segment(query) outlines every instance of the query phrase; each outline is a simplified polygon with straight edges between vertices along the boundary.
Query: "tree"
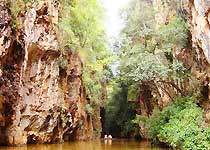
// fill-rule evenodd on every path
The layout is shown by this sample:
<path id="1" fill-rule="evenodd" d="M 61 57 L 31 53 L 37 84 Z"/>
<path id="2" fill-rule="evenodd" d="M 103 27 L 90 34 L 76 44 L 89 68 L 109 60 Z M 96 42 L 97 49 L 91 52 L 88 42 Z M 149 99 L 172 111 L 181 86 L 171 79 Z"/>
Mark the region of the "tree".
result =
<path id="1" fill-rule="evenodd" d="M 121 47 L 122 51 L 120 52 L 119 56 L 121 60 L 120 70 L 122 75 L 126 76 L 128 80 L 132 80 L 136 82 L 146 82 L 151 88 L 156 86 L 156 84 L 160 82 L 171 86 L 178 91 L 179 94 L 184 95 L 186 94 L 185 90 L 180 87 L 177 78 L 181 82 L 188 77 L 188 70 L 183 66 L 182 62 L 178 61 L 174 54 L 175 51 L 184 49 L 187 45 L 188 39 L 188 27 L 186 22 L 180 17 L 175 14 L 169 17 L 167 22 L 165 24 L 159 25 L 156 19 L 155 14 L 152 3 L 145 0 L 133 0 L 129 6 L 123 12 L 124 19 L 126 20 L 126 24 L 121 34 L 123 38 Z M 169 94 L 166 90 L 165 93 Z"/>
<path id="2" fill-rule="evenodd" d="M 86 92 L 91 101 L 92 106 L 96 105 L 100 105 L 102 86 L 101 82 L 106 79 L 106 73 L 108 69 L 107 67 L 112 60 L 111 52 L 109 51 L 105 34 L 105 29 L 102 23 L 103 21 L 104 15 L 103 13 L 104 11 L 99 1 L 97 0 L 72 0 L 68 1 L 62 0 L 61 3 L 62 8 L 60 13 L 60 17 L 59 28 L 61 33 L 60 38 L 60 48 L 65 56 L 66 51 L 65 51 L 64 47 L 69 47 L 71 51 L 73 51 L 79 54 L 82 60 L 83 64 L 83 74 L 82 76 L 84 85 L 85 85 Z"/>

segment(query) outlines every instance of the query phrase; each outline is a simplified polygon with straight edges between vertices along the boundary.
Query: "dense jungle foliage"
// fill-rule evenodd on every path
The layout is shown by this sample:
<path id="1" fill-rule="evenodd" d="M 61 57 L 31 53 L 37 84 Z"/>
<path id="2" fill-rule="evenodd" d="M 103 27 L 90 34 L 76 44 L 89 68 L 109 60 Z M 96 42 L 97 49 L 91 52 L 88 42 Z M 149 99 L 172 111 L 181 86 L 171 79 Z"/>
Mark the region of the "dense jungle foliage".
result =
<path id="1" fill-rule="evenodd" d="M 161 8 L 155 7 L 153 1 L 141 0 L 132 0 L 126 8 L 122 9 L 122 17 L 125 21 L 125 25 L 121 33 L 120 38 L 117 42 L 117 52 L 119 60 L 119 75 L 113 79 L 117 83 L 123 83 L 124 87 L 119 84 L 109 97 L 107 107 L 107 118 L 108 122 L 114 120 L 123 120 L 118 124 L 107 124 L 108 128 L 113 128 L 112 132 L 117 131 L 119 137 L 138 135 L 135 124 L 139 126 L 139 130 L 147 130 L 146 137 L 150 138 L 154 144 L 165 144 L 173 148 L 192 149 L 208 149 L 209 145 L 209 129 L 207 124 L 205 123 L 203 110 L 200 107 L 200 98 L 202 96 L 199 90 L 200 84 L 191 73 L 190 67 L 186 66 L 176 53 L 181 52 L 186 49 L 191 49 L 190 44 L 190 35 L 189 26 L 186 20 L 187 14 L 183 7 L 184 2 L 175 0 L 169 1 L 162 0 Z M 164 12 L 169 14 L 163 23 L 157 15 L 161 10 L 162 7 Z M 161 106 L 161 99 L 167 97 L 169 100 L 165 106 Z M 124 114 L 127 110 L 138 114 L 134 120 L 132 115 Z M 150 97 L 145 97 L 145 89 L 149 90 Z M 128 118 L 126 122 L 122 123 L 125 117 Z M 140 106 L 141 112 L 137 112 Z M 121 104 L 122 99 L 126 99 Z M 146 109 L 145 113 L 141 109 Z M 117 110 L 120 106 L 121 110 Z M 123 131 L 127 131 L 125 135 Z M 129 106 L 124 108 L 124 105 Z"/>
<path id="2" fill-rule="evenodd" d="M 165 108 L 161 111 L 157 108 L 154 109 L 153 114 L 149 118 L 144 116 L 137 115 L 137 117 L 134 121 L 134 123 L 141 124 L 145 125 L 148 132 L 148 137 L 152 140 L 154 144 L 159 144 L 162 142 L 174 148 L 179 147 L 183 149 L 208 149 L 210 145 L 209 132 L 209 128 L 206 128 L 207 124 L 204 123 L 203 112 L 201 108 L 196 105 L 192 97 L 186 97 L 182 98 L 177 98 L 174 103 Z"/>

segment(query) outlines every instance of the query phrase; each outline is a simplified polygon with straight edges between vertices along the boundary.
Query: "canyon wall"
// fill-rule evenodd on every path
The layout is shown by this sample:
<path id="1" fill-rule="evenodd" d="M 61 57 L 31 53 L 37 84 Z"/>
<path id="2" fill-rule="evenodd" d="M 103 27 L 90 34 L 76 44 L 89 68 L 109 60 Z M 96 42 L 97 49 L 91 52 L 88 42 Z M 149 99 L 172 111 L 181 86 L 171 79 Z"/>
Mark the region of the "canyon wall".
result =
<path id="1" fill-rule="evenodd" d="M 156 12 L 155 18 L 158 25 L 164 25 L 168 23 L 168 19 L 169 21 L 173 16 L 178 15 L 188 23 L 189 31 L 188 42 L 186 48 L 180 49 L 175 47 L 172 51 L 174 57 L 181 61 L 187 69 L 191 71 L 192 75 L 200 82 L 198 88 L 193 84 L 193 80 L 189 78 L 189 81 L 182 81 L 176 84 L 180 86 L 179 88 L 187 91 L 193 91 L 193 89 L 199 88 L 198 91 L 201 91 L 202 96 L 201 100 L 201 104 L 204 109 L 208 109 L 209 102 L 210 98 L 209 92 L 210 88 L 209 80 L 210 74 L 210 46 L 209 42 L 210 38 L 210 23 L 209 25 L 210 17 L 210 0 L 190 0 L 178 1 L 174 0 L 169 2 L 162 0 L 154 0 L 153 2 L 154 8 Z M 166 105 L 169 101 L 169 97 L 161 96 L 163 100 L 159 103 L 164 106 L 164 102 Z M 169 90 L 173 93 L 173 89 Z M 177 93 L 172 94 L 177 96 Z M 161 95 L 161 90 L 159 91 L 160 95 Z M 162 87 L 159 84 L 158 87 Z M 184 86 L 184 88 L 181 87 Z"/>
<path id="2" fill-rule="evenodd" d="M 210 0 L 190 0 L 178 1 L 174 0 L 170 1 L 158 0 L 153 0 L 153 6 L 156 12 L 155 19 L 157 24 L 157 28 L 162 25 L 167 25 L 168 21 L 174 16 L 178 14 L 180 16 L 187 22 L 189 29 L 189 33 L 187 46 L 183 49 L 179 49 L 175 47 L 172 51 L 174 57 L 181 61 L 184 65 L 192 74 L 192 78 L 187 79 L 180 82 L 173 81 L 178 87 L 184 91 L 194 91 L 195 95 L 196 91 L 201 93 L 197 100 L 198 105 L 204 110 L 205 116 L 206 125 L 210 123 Z M 139 86 L 140 91 L 138 91 L 139 112 L 138 113 L 145 116 L 149 116 L 153 111 L 153 106 L 157 106 L 161 109 L 167 106 L 171 103 L 174 97 L 177 97 L 179 94 L 175 88 L 169 84 L 159 83 L 155 83 L 157 88 L 157 89 L 150 90 L 152 97 L 146 98 L 142 92 L 147 89 L 148 85 L 143 85 Z M 147 133 L 144 126 L 140 126 L 141 130 L 141 134 L 143 138 L 147 138 Z M 186 96 L 184 92 L 182 96 Z M 180 5 L 174 5 L 178 3 Z M 152 106 L 148 107 L 148 104 Z"/>
<path id="3" fill-rule="evenodd" d="M 191 52 L 190 52 L 193 57 L 192 68 L 192 72 L 199 80 L 202 84 L 203 85 L 203 89 L 201 91 L 203 95 L 204 99 L 202 105 L 206 113 L 206 118 L 209 123 L 210 119 L 210 69 L 210 22 L 209 24 L 210 18 L 210 1 L 208 0 L 189 0 L 186 9 L 188 11 L 189 15 L 187 19 L 188 19 L 190 26 L 190 30 L 192 37 L 192 48 Z"/>
<path id="4" fill-rule="evenodd" d="M 82 79 L 82 75 L 83 63 L 77 53 L 69 50 L 65 54 L 60 50 L 57 38 L 58 30 L 57 26 L 58 20 L 59 4 L 55 1 L 48 0 L 44 2 L 33 3 L 31 7 L 19 13 L 16 22 L 16 27 L 14 27 L 14 21 L 11 16 L 10 9 L 4 2 L 0 2 L 0 90 L 0 145 L 21 145 L 29 143 L 50 143 L 61 142 L 64 140 L 73 140 L 77 139 L 81 140 L 99 138 L 101 125 L 100 120 L 100 108 L 95 108 L 95 118 L 85 111 L 85 105 L 89 103 L 88 95 L 86 94 Z M 62 62 L 67 59 L 67 64 L 64 68 Z"/>

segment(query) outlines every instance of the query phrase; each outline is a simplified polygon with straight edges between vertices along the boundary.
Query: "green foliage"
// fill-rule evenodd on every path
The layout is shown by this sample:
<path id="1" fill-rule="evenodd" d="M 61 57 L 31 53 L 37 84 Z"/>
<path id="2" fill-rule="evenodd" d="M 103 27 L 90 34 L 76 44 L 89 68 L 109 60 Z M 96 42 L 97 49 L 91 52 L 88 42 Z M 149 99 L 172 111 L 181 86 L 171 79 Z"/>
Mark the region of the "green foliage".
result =
<path id="1" fill-rule="evenodd" d="M 96 128 L 95 130 L 94 128 L 95 135 L 98 135 L 100 138 L 100 135 L 102 131 L 102 129 L 100 128 Z"/>
<path id="2" fill-rule="evenodd" d="M 122 41 L 122 51 L 120 55 L 121 61 L 120 69 L 122 74 L 135 81 L 149 81 L 154 80 L 158 78 L 163 79 L 170 77 L 172 78 L 181 72 L 186 71 L 181 62 L 178 62 L 176 58 L 173 57 L 172 52 L 175 49 L 181 49 L 187 46 L 188 39 L 188 27 L 186 23 L 183 19 L 177 16 L 172 17 L 167 24 L 163 25 L 158 25 L 155 19 L 155 15 L 153 12 L 153 7 L 150 3 L 143 1 L 139 1 L 133 0 L 131 4 L 125 12 L 127 21 L 124 29 L 122 33 L 123 38 Z M 178 64 L 179 68 L 174 68 Z"/>
<path id="3" fill-rule="evenodd" d="M 132 137 L 138 135 L 138 128 L 132 121 L 135 117 L 135 105 L 128 102 L 127 99 L 128 89 L 127 85 L 119 81 L 115 82 L 113 81 L 112 83 L 111 81 L 108 87 L 108 93 L 109 93 L 108 97 L 108 101 L 106 107 L 106 113 L 105 130 L 106 134 L 111 134 L 115 137 Z"/>
<path id="4" fill-rule="evenodd" d="M 136 123 L 145 124 L 148 131 L 148 135 L 150 139 L 152 139 L 154 143 L 163 142 L 174 148 L 179 147 L 177 148 L 188 149 L 206 149 L 210 146 L 209 137 L 209 128 L 205 128 L 204 126 L 203 113 L 201 109 L 193 102 L 192 98 L 188 97 L 184 97 L 186 98 L 180 98 L 176 100 L 173 104 L 165 108 L 161 111 L 157 109 L 155 109 L 152 116 L 147 119 L 142 119 L 139 116 L 135 119 Z"/>
<path id="5" fill-rule="evenodd" d="M 65 1 L 62 3 L 63 9 L 61 16 L 60 23 L 60 27 L 67 35 L 68 33 L 67 45 L 71 46 L 72 49 L 76 50 L 84 48 L 83 50 L 90 52 L 92 51 L 94 47 L 98 44 L 102 44 L 101 47 L 104 43 L 102 41 L 101 36 L 103 38 L 104 29 L 102 27 L 100 22 L 103 15 L 103 11 L 102 8 L 97 0 L 89 0 L 91 1 L 84 0 L 80 0 L 76 1 L 70 0 L 72 1 Z M 95 42 L 96 41 L 99 41 L 96 45 Z"/>
<path id="6" fill-rule="evenodd" d="M 62 56 L 61 55 L 58 59 L 58 63 L 61 68 L 63 69 L 67 69 L 68 63 L 68 61 Z"/>
<path id="7" fill-rule="evenodd" d="M 131 0 L 127 8 L 123 9 L 122 12 L 123 19 L 125 20 L 125 27 L 123 30 L 123 34 L 125 34 L 126 38 L 127 39 L 134 40 L 141 36 L 148 37 L 149 37 L 149 35 L 153 34 L 153 30 L 155 27 L 155 13 L 151 3 L 146 2 L 146 0 Z"/>
<path id="8" fill-rule="evenodd" d="M 94 113 L 94 111 L 91 105 L 90 104 L 86 104 L 85 107 L 85 111 L 88 112 L 86 113 L 90 115 Z"/>
<path id="9" fill-rule="evenodd" d="M 179 95 L 185 96 L 190 94 L 192 89 L 187 89 L 180 85 L 186 81 L 193 80 L 191 77 L 190 71 L 185 68 L 182 62 L 181 62 L 175 57 L 177 52 L 179 52 L 186 48 L 187 48 L 189 39 L 189 28 L 186 21 L 180 16 L 176 15 L 170 16 L 167 18 L 165 23 L 160 24 L 157 20 L 156 13 L 154 7 L 152 3 L 145 0 L 132 0 L 128 6 L 123 12 L 123 16 L 125 20 L 125 26 L 121 34 L 121 43 L 120 47 L 121 51 L 119 52 L 120 64 L 119 66 L 120 74 L 125 82 L 147 83 L 150 89 L 154 91 L 158 91 L 157 86 L 161 83 L 166 86 L 172 87 L 178 91 Z M 176 97 L 169 89 L 164 89 L 163 92 L 171 98 Z M 133 93 L 135 93 L 132 89 L 129 93 L 129 97 L 134 98 Z"/>
<path id="10" fill-rule="evenodd" d="M 29 6 L 29 4 L 31 4 L 35 1 L 33 0 L 8 0 L 7 3 L 8 6 L 9 4 L 9 8 L 10 8 L 13 19 L 16 19 L 17 16 L 20 11 L 24 11 L 27 6 Z"/>
<path id="11" fill-rule="evenodd" d="M 59 40 L 60 44 L 60 48 L 65 54 L 65 48 L 66 46 L 71 48 L 71 51 L 79 53 L 80 56 L 83 63 L 82 77 L 86 92 L 88 96 L 91 101 L 90 102 L 91 106 L 100 106 L 101 102 L 102 88 L 101 82 L 106 79 L 106 73 L 109 68 L 108 66 L 112 59 L 111 53 L 109 52 L 105 35 L 104 27 L 102 23 L 104 17 L 103 11 L 104 11 L 99 1 L 97 0 L 69 0 L 71 1 L 61 0 L 61 11 L 60 16 L 59 27 L 61 34 L 61 39 Z"/>
<path id="12" fill-rule="evenodd" d="M 128 101 L 136 101 L 138 93 L 137 94 L 138 90 L 138 84 L 135 83 L 133 84 L 128 87 Z"/>
<path id="13" fill-rule="evenodd" d="M 183 102 L 187 99 L 183 99 L 183 101 L 179 101 L 174 104 L 163 111 L 163 115 L 164 114 L 168 117 L 169 115 L 169 121 L 162 126 L 158 136 L 160 140 L 165 142 L 169 144 L 172 147 L 181 147 L 184 149 L 198 149 L 203 148 L 201 149 L 209 148 L 210 144 L 206 137 L 204 133 L 205 129 L 203 125 L 204 120 L 203 119 L 203 113 L 201 109 L 195 104 L 190 101 Z"/>
<path id="14" fill-rule="evenodd" d="M 86 91 L 87 94 L 91 101 L 91 105 L 96 106 L 101 106 L 102 104 L 100 100 L 101 100 L 102 88 L 101 81 L 104 79 L 103 76 L 102 72 L 95 72 L 95 73 L 90 70 L 89 70 L 86 68 L 84 68 L 83 73 L 83 81 Z"/>
<path id="15" fill-rule="evenodd" d="M 182 18 L 186 19 L 187 15 L 187 11 L 185 10 L 187 2 L 188 4 L 189 2 L 189 0 L 161 0 L 162 2 L 162 6 L 166 7 L 171 11 L 176 11 L 176 14 L 182 17 Z"/>
<path id="16" fill-rule="evenodd" d="M 177 16 L 173 16 L 175 17 L 172 17 L 167 25 L 160 26 L 160 28 L 158 28 L 157 39 L 158 39 L 158 43 L 161 43 L 161 50 L 168 51 L 166 52 L 171 52 L 172 48 L 176 46 L 176 49 L 181 49 L 185 47 L 188 42 L 188 33 L 189 31 L 188 26 L 185 21 L 181 18 Z"/>
<path id="17" fill-rule="evenodd" d="M 192 79 L 189 72 L 179 60 L 175 57 L 175 53 L 187 48 L 189 37 L 189 28 L 182 16 L 176 15 L 168 17 L 165 24 L 159 24 L 156 19 L 156 14 L 152 4 L 146 0 L 132 0 L 130 4 L 123 12 L 123 16 L 126 21 L 125 26 L 121 34 L 122 39 L 120 47 L 121 51 L 119 52 L 120 64 L 119 68 L 120 70 L 120 75 L 124 77 L 123 80 L 127 82 L 142 83 L 146 83 L 154 93 L 159 90 L 157 86 L 160 82 L 165 85 L 165 83 L 176 88 L 180 95 L 189 95 L 191 92 L 187 89 L 181 87 L 182 81 L 187 81 Z M 148 118 L 145 116 L 137 116 L 132 122 L 136 124 L 140 124 L 146 127 L 150 139 L 157 144 L 161 142 L 167 143 L 170 147 L 180 147 L 184 148 L 191 147 L 198 147 L 200 143 L 196 143 L 197 137 L 190 133 L 196 131 L 190 128 L 185 132 L 184 128 L 188 120 L 192 122 L 189 124 L 199 129 L 203 129 L 201 122 L 197 121 L 202 118 L 202 113 L 200 108 L 189 100 L 189 98 L 185 98 L 178 101 L 161 111 L 157 107 L 153 111 L 153 115 Z M 135 99 L 135 94 L 138 90 L 132 87 L 129 91 L 129 99 Z M 170 95 L 171 91 L 166 88 L 162 91 L 172 99 Z M 201 142 L 201 145 L 206 147 L 205 142 Z M 198 132 L 200 137 L 204 133 Z M 188 141 L 187 136 L 190 137 Z M 189 110 L 190 114 L 187 114 Z M 177 134 L 173 133 L 177 131 Z M 190 143 L 190 140 L 194 141 Z M 182 120 L 183 118 L 187 121 Z"/>

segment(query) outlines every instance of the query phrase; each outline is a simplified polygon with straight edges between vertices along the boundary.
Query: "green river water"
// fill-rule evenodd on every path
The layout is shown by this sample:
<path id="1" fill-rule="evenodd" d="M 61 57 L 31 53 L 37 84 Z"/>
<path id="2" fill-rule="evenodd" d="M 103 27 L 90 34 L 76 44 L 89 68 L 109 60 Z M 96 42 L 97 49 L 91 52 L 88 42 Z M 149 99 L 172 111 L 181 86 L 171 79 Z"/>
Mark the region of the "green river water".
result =
<path id="1" fill-rule="evenodd" d="M 102 141 L 97 141 L 79 142 L 68 142 L 61 144 L 46 144 L 30 145 L 22 147 L 0 147 L 0 150 L 167 150 L 167 149 L 155 147 L 152 147 L 149 141 L 144 141 L 126 140 L 116 140 L 108 141 L 100 140 Z"/>

